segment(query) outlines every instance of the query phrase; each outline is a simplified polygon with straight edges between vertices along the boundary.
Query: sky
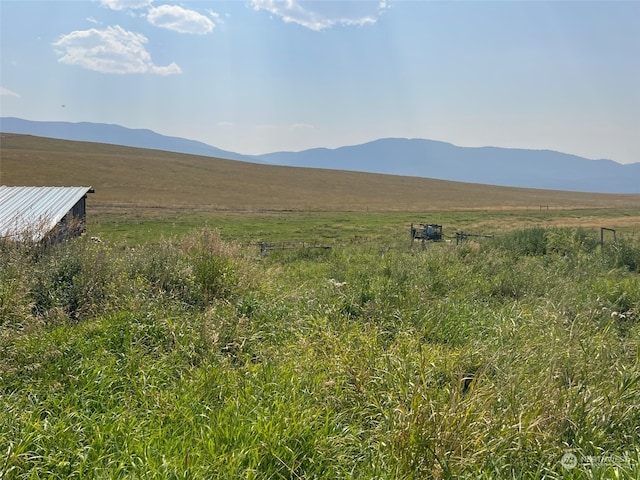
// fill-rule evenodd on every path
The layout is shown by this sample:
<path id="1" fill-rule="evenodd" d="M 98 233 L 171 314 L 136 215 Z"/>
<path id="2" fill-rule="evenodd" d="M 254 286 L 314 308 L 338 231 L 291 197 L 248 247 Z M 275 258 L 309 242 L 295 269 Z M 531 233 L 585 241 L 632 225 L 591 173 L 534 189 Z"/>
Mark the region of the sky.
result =
<path id="1" fill-rule="evenodd" d="M 0 0 L 0 115 L 33 120 L 108 123 L 196 140 L 233 152 L 252 155 L 280 151 L 296 151 L 318 147 L 336 148 L 388 137 L 437 139 L 461 146 L 486 146 L 555 150 L 594 159 L 610 159 L 620 163 L 640 162 L 640 1 L 565 1 L 352 0 L 348 1 L 258 0 L 209 1 L 171 0 Z"/>

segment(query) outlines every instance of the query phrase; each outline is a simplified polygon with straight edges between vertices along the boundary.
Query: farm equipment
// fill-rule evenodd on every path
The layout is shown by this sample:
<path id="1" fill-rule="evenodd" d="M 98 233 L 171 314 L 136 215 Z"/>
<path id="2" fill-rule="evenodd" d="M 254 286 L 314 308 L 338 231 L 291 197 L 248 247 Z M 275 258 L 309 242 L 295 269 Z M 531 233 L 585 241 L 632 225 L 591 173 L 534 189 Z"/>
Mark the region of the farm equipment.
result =
<path id="1" fill-rule="evenodd" d="M 427 241 L 442 241 L 443 235 L 442 225 L 432 224 L 418 224 L 417 226 L 411 223 L 411 244 L 413 244 L 414 240 L 421 240 L 424 248 Z"/>

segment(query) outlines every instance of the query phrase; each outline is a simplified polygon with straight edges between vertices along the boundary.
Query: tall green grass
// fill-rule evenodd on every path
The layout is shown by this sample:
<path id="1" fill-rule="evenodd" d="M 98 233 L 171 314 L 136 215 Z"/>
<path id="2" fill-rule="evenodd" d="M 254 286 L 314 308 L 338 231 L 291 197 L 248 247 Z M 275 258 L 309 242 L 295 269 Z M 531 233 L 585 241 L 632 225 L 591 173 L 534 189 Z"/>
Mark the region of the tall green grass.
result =
<path id="1" fill-rule="evenodd" d="M 157 245 L 131 248 L 81 239 L 48 249 L 4 244 L 0 255 L 0 479 L 53 478 L 634 478 L 640 477 L 640 278 L 637 266 L 640 245 L 631 241 L 600 247 L 589 232 L 565 229 L 527 229 L 477 244 L 430 244 L 426 250 L 364 242 L 326 250 L 274 252 L 262 258 L 257 250 L 224 242 L 217 232 L 206 229 Z M 575 456 L 578 465 L 570 469 L 560 461 L 567 452 Z"/>

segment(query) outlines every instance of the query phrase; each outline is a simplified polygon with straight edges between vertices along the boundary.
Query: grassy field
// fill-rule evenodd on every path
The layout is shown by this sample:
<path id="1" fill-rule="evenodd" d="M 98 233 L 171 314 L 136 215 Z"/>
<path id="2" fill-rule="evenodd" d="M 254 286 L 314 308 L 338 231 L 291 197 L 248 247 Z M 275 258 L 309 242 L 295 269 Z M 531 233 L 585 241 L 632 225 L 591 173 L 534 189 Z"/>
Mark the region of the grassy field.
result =
<path id="1" fill-rule="evenodd" d="M 338 172 L 303 171 L 313 209 L 294 208 L 295 197 L 272 198 L 268 208 L 256 208 L 263 197 L 247 193 L 241 209 L 201 190 L 202 203 L 190 203 L 189 184 L 176 182 L 177 194 L 164 204 L 151 187 L 151 173 L 134 178 L 125 165 L 135 161 L 130 149 L 121 176 L 108 171 L 109 158 L 126 151 L 98 145 L 92 158 L 84 144 L 28 139 L 28 154 L 2 139 L 2 182 L 12 184 L 92 184 L 98 191 L 88 199 L 88 236 L 51 248 L 0 243 L 0 479 L 72 478 L 191 479 L 425 479 L 619 479 L 640 478 L 640 218 L 636 196 L 606 196 L 543 192 L 562 201 L 543 209 L 537 192 L 496 189 L 473 185 L 475 202 L 457 204 L 446 182 L 363 175 L 349 181 L 389 181 L 381 192 L 387 206 L 367 211 L 367 202 L 348 205 L 340 194 L 325 185 L 327 200 L 321 203 L 322 181 L 341 182 Z M 409 223 L 435 222 L 443 225 L 447 241 L 409 248 Z M 442 189 L 433 202 L 413 198 L 410 206 L 393 184 L 405 182 Z M 297 240 L 332 248 L 295 248 L 261 254 L 256 243 Z M 81 177 L 90 158 L 105 168 L 105 174 Z M 491 235 L 456 244 L 455 231 Z M 228 185 L 247 185 L 253 168 L 235 165 L 244 175 Z M 600 246 L 600 227 L 616 228 L 617 242 L 610 237 Z M 34 171 L 18 167 L 50 165 L 40 183 Z M 140 163 L 149 167 L 158 154 L 141 151 Z M 141 192 L 137 202 L 126 201 L 136 188 Z M 188 157 L 189 161 L 217 164 L 216 160 Z"/>
<path id="2" fill-rule="evenodd" d="M 191 213 L 168 211 L 161 209 L 129 209 L 125 212 L 116 213 L 96 212 L 90 214 L 88 227 L 90 234 L 113 242 L 126 244 L 157 243 L 205 226 L 218 231 L 224 240 L 247 244 L 256 244 L 260 242 L 295 241 L 318 242 L 329 245 L 341 245 L 359 242 L 379 242 L 380 246 L 390 245 L 407 246 L 410 240 L 409 229 L 411 223 L 435 223 L 443 225 L 445 240 L 455 241 L 456 232 L 465 232 L 476 235 L 500 236 L 512 230 L 530 227 L 567 227 L 591 229 L 597 237 L 600 227 L 615 229 L 617 233 L 632 238 L 640 235 L 640 209 L 601 209 L 539 211 L 516 210 L 458 211 L 402 212 L 282 212 L 247 213 L 229 212 L 203 212 Z"/>
<path id="3" fill-rule="evenodd" d="M 152 244 L 95 243 L 85 238 L 45 251 L 3 245 L 0 272 L 0 431 L 0 478 L 638 478 L 640 408 L 640 244 L 625 240 L 599 247 L 596 231 L 533 227 L 458 246 L 447 242 L 411 249 L 391 236 L 381 239 L 326 249 L 292 249 L 260 256 L 256 249 L 225 241 L 206 228 Z M 275 223 L 272 228 L 299 235 L 299 226 Z M 579 464 L 570 470 L 561 461 L 565 454 L 574 455 Z"/>
<path id="4" fill-rule="evenodd" d="M 1 134 L 0 185 L 55 185 L 94 186 L 96 193 L 90 197 L 91 208 L 100 212 L 130 212 L 144 207 L 166 211 L 194 212 L 230 211 L 241 212 L 296 211 L 421 212 L 451 210 L 539 210 L 541 205 L 551 209 L 640 208 L 640 195 L 609 195 L 486 186 L 420 178 L 313 169 L 280 167 L 109 145 L 49 139 L 22 135 Z"/>

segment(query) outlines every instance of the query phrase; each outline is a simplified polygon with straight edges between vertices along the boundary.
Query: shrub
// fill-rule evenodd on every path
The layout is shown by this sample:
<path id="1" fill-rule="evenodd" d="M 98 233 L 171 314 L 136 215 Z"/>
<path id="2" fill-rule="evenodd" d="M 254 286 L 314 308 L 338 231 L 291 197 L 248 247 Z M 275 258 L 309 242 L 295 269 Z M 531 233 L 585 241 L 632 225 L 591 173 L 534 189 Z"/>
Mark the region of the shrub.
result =
<path id="1" fill-rule="evenodd" d="M 487 244 L 521 255 L 543 255 L 547 253 L 546 229 L 540 227 L 535 227 L 512 231 L 495 238 Z"/>
<path id="2" fill-rule="evenodd" d="M 134 291 L 132 295 L 140 294 L 150 298 L 165 301 L 177 301 L 192 305 L 195 301 L 194 284 L 192 268 L 185 257 L 176 246 L 167 241 L 163 241 L 159 244 L 151 246 L 146 245 L 126 252 L 123 256 L 124 262 L 125 281 L 129 283 Z"/>
<path id="3" fill-rule="evenodd" d="M 239 283 L 237 260 L 239 249 L 233 245 L 222 240 L 219 233 L 206 228 L 200 233 L 196 233 L 189 236 L 183 241 L 182 247 L 188 256 L 188 260 L 191 267 L 195 286 L 197 290 L 197 302 L 202 305 L 207 305 L 217 298 L 229 298 L 235 293 Z"/>
<path id="4" fill-rule="evenodd" d="M 632 272 L 640 273 L 640 243 L 627 240 L 623 238 L 612 244 L 605 244 L 603 247 L 603 256 L 608 265 L 618 268 L 625 268 Z"/>
<path id="5" fill-rule="evenodd" d="M 555 253 L 576 259 L 581 255 L 591 253 L 595 251 L 598 245 L 598 241 L 594 235 L 590 235 L 585 229 L 554 228 L 545 232 L 546 249 L 547 253 Z"/>
<path id="6" fill-rule="evenodd" d="M 62 310 L 67 317 L 77 320 L 91 313 L 108 310 L 109 294 L 109 286 L 113 284 L 113 263 L 105 247 L 96 245 L 83 238 L 49 247 L 42 252 L 33 266 L 34 281 L 31 290 L 34 315 L 46 316 L 56 309 Z"/>

